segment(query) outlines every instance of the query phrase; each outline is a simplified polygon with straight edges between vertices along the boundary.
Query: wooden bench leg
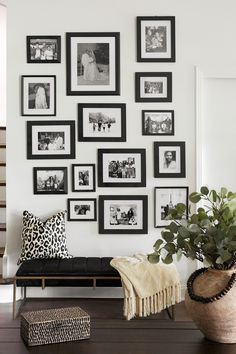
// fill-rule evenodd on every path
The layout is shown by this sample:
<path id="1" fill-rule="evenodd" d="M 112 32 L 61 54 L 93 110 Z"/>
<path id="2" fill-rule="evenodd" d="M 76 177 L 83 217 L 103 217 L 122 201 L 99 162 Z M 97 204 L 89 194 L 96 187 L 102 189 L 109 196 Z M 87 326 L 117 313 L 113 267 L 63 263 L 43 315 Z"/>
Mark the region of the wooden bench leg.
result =
<path id="1" fill-rule="evenodd" d="M 18 310 L 17 310 L 16 293 L 16 287 L 17 289 L 16 283 L 16 279 L 14 279 L 13 286 L 13 319 L 16 319 L 17 316 L 20 311 L 21 308 L 24 304 L 26 300 L 26 288 L 24 285 L 23 290 L 23 298 L 24 299 L 20 300 L 20 304 Z"/>
<path id="2" fill-rule="evenodd" d="M 173 304 L 172 306 L 171 306 L 168 308 L 166 308 L 167 313 L 170 319 L 175 320 L 175 308 Z"/>

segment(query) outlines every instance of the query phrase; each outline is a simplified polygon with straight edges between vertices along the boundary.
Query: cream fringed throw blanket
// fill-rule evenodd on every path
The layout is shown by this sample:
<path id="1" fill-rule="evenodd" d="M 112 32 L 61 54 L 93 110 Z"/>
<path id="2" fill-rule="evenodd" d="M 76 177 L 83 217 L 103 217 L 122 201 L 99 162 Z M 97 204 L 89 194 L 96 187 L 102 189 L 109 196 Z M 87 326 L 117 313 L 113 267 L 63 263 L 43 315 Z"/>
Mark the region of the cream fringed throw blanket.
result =
<path id="1" fill-rule="evenodd" d="M 112 259 L 111 264 L 120 274 L 124 293 L 124 315 L 128 321 L 135 316 L 143 317 L 157 313 L 170 306 L 181 301 L 179 276 L 176 268 L 174 265 L 152 264 L 147 260 L 147 256 L 143 254 L 138 254 L 133 257 L 119 257 Z"/>

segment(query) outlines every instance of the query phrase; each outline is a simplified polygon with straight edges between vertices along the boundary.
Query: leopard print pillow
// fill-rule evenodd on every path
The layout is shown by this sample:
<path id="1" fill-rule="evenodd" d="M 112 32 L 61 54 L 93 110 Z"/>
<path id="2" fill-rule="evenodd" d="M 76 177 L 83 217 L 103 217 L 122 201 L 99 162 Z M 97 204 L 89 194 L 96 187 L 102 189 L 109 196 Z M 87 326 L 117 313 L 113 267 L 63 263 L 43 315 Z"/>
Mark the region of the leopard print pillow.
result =
<path id="1" fill-rule="evenodd" d="M 69 255 L 67 247 L 65 231 L 65 216 L 66 212 L 61 212 L 51 217 L 44 222 L 26 210 L 23 213 L 22 245 L 21 250 L 21 254 L 17 263 L 18 265 L 23 262 L 27 260 L 43 258 L 70 258 L 73 257 Z"/>

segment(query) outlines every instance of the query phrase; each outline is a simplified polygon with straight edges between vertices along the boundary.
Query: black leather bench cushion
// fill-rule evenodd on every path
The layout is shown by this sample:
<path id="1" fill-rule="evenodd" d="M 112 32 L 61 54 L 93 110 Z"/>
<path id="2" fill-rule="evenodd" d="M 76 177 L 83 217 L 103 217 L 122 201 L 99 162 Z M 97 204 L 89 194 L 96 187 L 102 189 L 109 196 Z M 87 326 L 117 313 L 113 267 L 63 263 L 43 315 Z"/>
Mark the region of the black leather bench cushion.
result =
<path id="1" fill-rule="evenodd" d="M 75 257 L 68 259 L 38 259 L 26 261 L 22 263 L 17 272 L 15 276 L 54 276 L 52 275 L 59 276 L 119 276 L 119 274 L 114 268 L 110 266 L 111 257 L 101 257 L 103 258 L 95 257 Z"/>

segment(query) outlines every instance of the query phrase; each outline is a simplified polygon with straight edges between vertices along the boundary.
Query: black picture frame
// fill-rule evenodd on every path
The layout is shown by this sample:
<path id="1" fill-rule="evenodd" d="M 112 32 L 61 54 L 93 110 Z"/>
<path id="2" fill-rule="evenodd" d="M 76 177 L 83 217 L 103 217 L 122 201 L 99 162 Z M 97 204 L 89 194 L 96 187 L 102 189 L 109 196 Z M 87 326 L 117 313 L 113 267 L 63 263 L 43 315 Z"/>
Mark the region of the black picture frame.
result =
<path id="1" fill-rule="evenodd" d="M 142 135 L 147 136 L 173 136 L 175 133 L 175 127 L 174 110 L 142 110 Z M 163 122 L 165 125 L 165 127 L 163 127 Z M 147 117 L 148 113 L 150 117 Z"/>
<path id="2" fill-rule="evenodd" d="M 137 19 L 137 62 L 176 62 L 175 36 L 175 16 L 138 16 Z M 144 39 L 146 29 L 145 26 L 148 26 L 148 22 L 150 25 L 150 30 L 151 32 L 147 39 L 149 40 L 147 42 L 145 37 Z M 156 28 L 154 31 L 155 23 L 156 21 Z M 148 46 L 149 50 L 146 50 Z"/>
<path id="3" fill-rule="evenodd" d="M 68 199 L 67 200 L 67 209 L 68 221 L 97 221 L 97 202 L 96 198 L 70 198 Z M 71 204 L 74 202 L 80 202 L 87 203 L 88 204 L 82 205 L 84 207 L 79 210 L 84 210 L 83 213 L 85 212 L 85 214 L 76 214 L 79 215 L 83 215 L 81 216 L 83 217 L 78 216 L 76 219 L 75 215 L 72 215 L 71 208 Z M 90 206 L 93 205 L 93 217 L 88 218 L 82 216 L 86 214 L 87 209 L 89 206 L 90 203 Z"/>
<path id="4" fill-rule="evenodd" d="M 168 187 L 161 186 L 163 187 L 155 187 L 154 190 L 154 227 L 157 228 L 163 228 L 170 224 L 172 220 L 165 220 L 170 208 L 173 207 L 178 203 L 184 203 L 186 206 L 186 215 L 188 218 L 188 203 L 189 187 L 185 186 L 177 187 L 174 186 Z M 175 191 L 179 190 L 179 195 L 175 195 Z M 165 199 L 165 206 L 160 205 Z M 180 189 L 186 195 L 182 196 L 181 194 Z M 167 195 L 168 193 L 169 200 L 166 204 Z M 158 219 L 157 215 L 161 214 L 159 218 Z M 166 190 L 166 194 L 165 196 L 165 192 Z"/>
<path id="5" fill-rule="evenodd" d="M 21 116 L 56 116 L 56 75 L 21 75 Z M 39 88 L 43 89 L 43 91 L 37 95 L 37 92 L 39 92 Z M 38 104 L 42 108 L 34 107 L 38 105 L 37 104 L 38 99 Z"/>
<path id="6" fill-rule="evenodd" d="M 33 170 L 33 186 L 34 194 L 44 195 L 53 194 L 67 194 L 68 192 L 68 180 L 67 167 L 34 167 Z M 40 177 L 41 187 L 43 183 L 44 184 L 44 188 L 39 189 L 38 185 L 39 183 L 38 178 L 38 174 L 41 172 L 50 172 L 48 175 L 47 173 L 45 177 L 50 176 L 48 178 L 44 180 L 43 175 Z M 60 177 L 62 177 L 55 174 L 60 172 L 64 175 L 61 181 Z"/>
<path id="7" fill-rule="evenodd" d="M 146 187 L 146 149 L 126 148 L 117 148 L 115 149 L 98 149 L 98 186 L 101 187 Z M 115 177 L 116 173 L 114 171 L 113 177 L 107 176 L 107 180 L 104 180 L 104 155 L 116 156 L 113 161 L 118 161 L 119 155 L 130 155 L 122 158 L 128 158 L 128 167 L 124 166 L 123 165 L 123 169 L 120 169 L 120 175 L 117 174 L 117 177 Z M 134 160 L 134 157 L 131 156 L 135 156 L 139 155 L 139 170 L 133 166 Z M 140 180 L 134 182 L 134 178 L 137 178 L 138 174 L 140 176 Z M 106 170 L 109 175 L 109 166 Z M 112 182 L 112 178 L 115 178 L 115 182 Z M 122 180 L 124 177 L 125 181 L 123 183 Z M 126 176 L 122 175 L 126 172 Z M 131 161 L 129 163 L 129 159 L 132 159 Z M 118 165 L 117 170 L 118 172 Z"/>
<path id="8" fill-rule="evenodd" d="M 138 102 L 172 102 L 172 72 L 136 72 L 135 75 L 135 101 Z M 142 86 L 141 81 L 143 80 L 144 84 L 148 85 L 152 88 L 153 85 L 157 85 L 158 84 L 160 88 L 160 90 L 164 90 L 165 88 L 165 94 L 163 93 L 156 93 L 156 96 L 154 96 L 154 93 L 148 93 L 144 92 L 149 89 Z M 149 78 L 147 79 L 151 80 L 154 78 L 158 78 L 156 79 L 161 81 L 160 82 L 150 81 L 144 81 L 145 78 Z M 142 90 L 142 95 L 141 92 L 141 88 Z"/>
<path id="9" fill-rule="evenodd" d="M 95 192 L 96 190 L 96 177 L 95 164 L 72 164 L 72 192 Z M 91 181 L 92 182 L 88 185 L 90 186 L 91 184 L 93 185 L 89 188 L 76 187 L 75 178 L 75 170 L 78 168 L 84 168 L 89 170 L 89 168 L 92 174 Z"/>
<path id="10" fill-rule="evenodd" d="M 66 68 L 67 78 L 66 82 L 67 86 L 67 95 L 120 95 L 120 32 L 66 32 Z M 105 51 L 105 45 L 114 42 L 115 53 L 111 56 L 109 52 L 110 48 L 106 51 L 109 55 L 109 60 L 112 58 L 112 63 L 107 64 L 112 66 L 113 70 L 106 70 L 107 61 L 103 66 L 98 64 L 98 60 L 105 60 L 105 55 L 101 55 L 99 54 L 102 49 L 97 49 L 98 53 L 93 55 L 95 58 L 95 63 L 100 74 L 102 73 L 104 78 L 104 85 L 101 79 L 101 86 L 108 86 L 106 76 L 109 72 L 109 78 L 113 78 L 109 82 L 110 90 L 109 88 L 99 87 L 99 85 L 92 85 L 91 82 L 95 80 L 91 80 L 90 85 L 87 84 L 87 89 L 84 83 L 80 85 L 78 83 L 78 71 L 80 71 L 80 76 L 84 76 L 82 65 L 78 59 L 78 50 L 79 38 L 82 38 L 81 44 L 86 44 L 88 49 L 96 52 L 97 44 L 93 42 L 96 37 L 105 39 L 103 45 Z M 81 49 L 87 50 L 85 45 Z M 87 43 L 85 41 L 86 36 L 88 38 Z M 92 43 L 91 49 L 88 45 Z M 76 76 L 71 74 L 77 72 Z M 76 67 L 72 66 L 75 62 Z M 82 53 L 81 55 L 81 61 L 82 63 Z M 73 53 L 77 50 L 76 54 Z M 90 38 L 92 42 L 89 42 Z"/>
<path id="11" fill-rule="evenodd" d="M 61 63 L 61 36 L 55 35 L 44 35 L 34 36 L 28 35 L 26 38 L 26 43 L 27 59 L 27 63 L 37 63 L 48 64 Z M 41 55 L 40 59 L 32 59 L 32 54 L 31 47 L 30 47 L 33 41 L 41 42 L 41 48 L 45 43 L 45 46 L 50 45 L 48 44 L 49 42 L 51 46 L 55 44 L 56 55 L 54 52 L 53 54 L 54 58 L 52 59 L 47 59 L 47 54 L 45 57 L 45 50 Z M 49 53 L 49 54 L 51 58 L 51 53 Z"/>
<path id="12" fill-rule="evenodd" d="M 125 142 L 126 140 L 126 104 L 122 103 L 80 103 L 82 104 L 78 104 L 78 141 L 93 142 Z M 84 119 L 84 111 L 89 108 L 94 109 L 96 108 L 101 111 L 105 111 L 111 109 L 119 109 L 120 111 L 120 115 L 121 119 L 120 124 L 120 132 L 121 132 L 120 136 L 104 136 L 105 132 L 101 131 L 101 137 L 95 136 L 96 137 L 89 136 L 85 136 L 84 133 L 85 124 Z"/>
<path id="13" fill-rule="evenodd" d="M 27 121 L 27 159 L 75 159 L 75 121 L 68 120 L 66 121 Z M 64 141 L 62 142 L 65 148 L 58 148 L 59 153 L 55 153 L 56 149 L 52 150 L 48 149 L 45 147 L 40 147 L 40 139 L 44 139 L 40 137 L 39 138 L 39 134 L 47 133 L 48 132 L 49 136 L 49 140 L 51 135 L 55 136 L 58 132 L 63 137 Z M 47 132 L 44 127 L 49 127 Z M 42 128 L 42 132 L 39 132 L 40 128 Z M 67 144 L 64 144 L 66 140 Z M 62 130 L 64 126 L 64 131 Z M 52 151 L 52 153 L 49 152 Z"/>
<path id="14" fill-rule="evenodd" d="M 173 141 L 166 142 L 154 142 L 154 178 L 186 178 L 186 172 L 185 149 L 185 142 Z M 163 165 L 160 164 L 160 158 L 163 162 Z M 165 154 L 168 155 L 165 158 Z M 167 157 L 168 159 L 170 161 L 167 161 Z"/>
<path id="15" fill-rule="evenodd" d="M 99 234 L 148 234 L 148 196 L 146 195 L 99 195 Z M 136 228 L 135 225 L 129 224 L 128 220 L 127 228 L 119 227 L 115 228 L 112 224 L 109 229 L 105 226 L 107 218 L 110 218 L 111 208 L 109 213 L 105 209 L 109 208 L 109 201 L 114 201 L 115 204 L 119 201 L 124 201 L 124 205 L 130 208 L 131 204 L 136 202 L 141 202 L 142 207 L 139 206 L 141 210 L 142 218 L 142 222 L 139 224 L 142 224 L 140 228 Z M 124 220 L 127 216 L 122 215 L 122 217 Z M 136 205 L 136 213 L 138 208 L 138 203 Z M 125 203 L 127 201 L 130 203 Z M 137 220 L 138 225 L 138 217 Z M 108 206 L 105 205 L 108 204 Z M 125 213 L 120 213 L 123 214 Z"/>

